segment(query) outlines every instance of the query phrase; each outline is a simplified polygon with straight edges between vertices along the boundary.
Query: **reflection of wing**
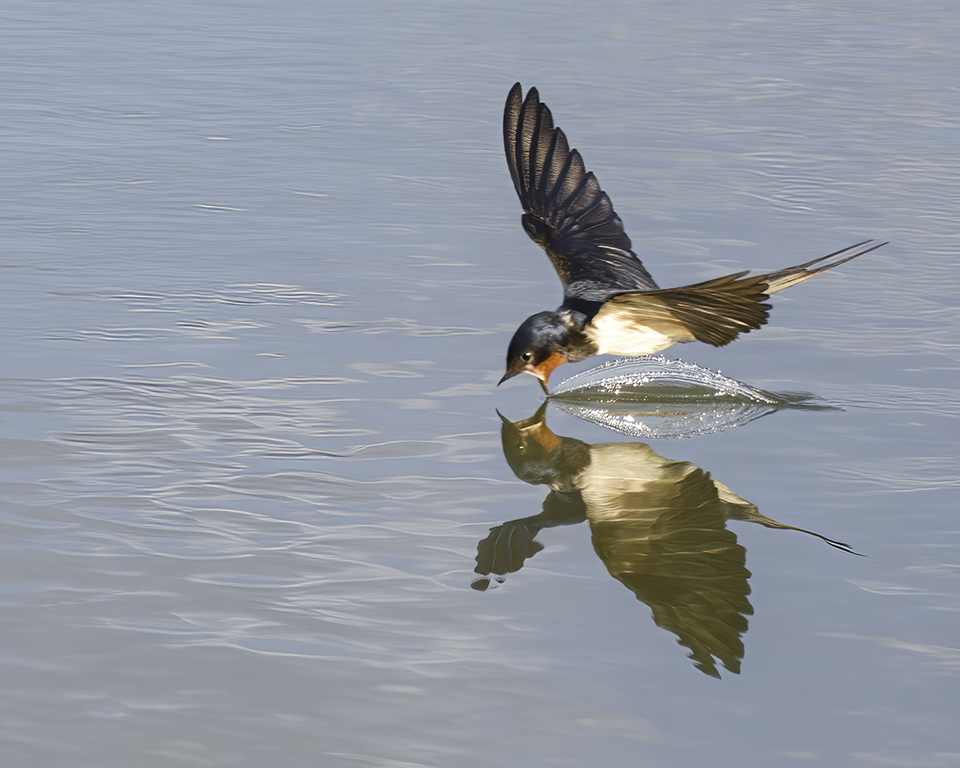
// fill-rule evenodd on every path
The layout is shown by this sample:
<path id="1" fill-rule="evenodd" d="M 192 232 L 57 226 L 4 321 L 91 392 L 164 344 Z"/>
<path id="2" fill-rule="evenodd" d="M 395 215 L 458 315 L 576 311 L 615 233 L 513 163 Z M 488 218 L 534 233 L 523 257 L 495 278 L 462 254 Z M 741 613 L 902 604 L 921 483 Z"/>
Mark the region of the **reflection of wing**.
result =
<path id="1" fill-rule="evenodd" d="M 665 460 L 645 445 L 624 443 L 593 446 L 591 464 L 584 474 L 582 491 L 596 551 L 611 574 L 651 607 L 656 624 L 676 634 L 680 643 L 689 648 L 696 667 L 707 674 L 719 677 L 715 659 L 732 672 L 738 673 L 743 653 L 741 634 L 747 630 L 747 616 L 753 613 L 748 599 L 750 574 L 745 565 L 745 550 L 723 525 L 732 508 L 757 509 L 692 464 Z"/>
<path id="2" fill-rule="evenodd" d="M 489 576 L 494 575 L 498 582 L 502 582 L 505 574 L 518 572 L 527 560 L 543 549 L 543 545 L 534 539 L 542 528 L 581 523 L 585 520 L 584 504 L 580 495 L 577 491 L 552 491 L 543 504 L 543 510 L 539 515 L 507 522 L 490 529 L 489 535 L 478 543 L 475 572 L 483 577 L 474 581 L 472 587 L 480 591 L 486 590 L 490 583 Z"/>
<path id="3" fill-rule="evenodd" d="M 526 560 L 543 549 L 543 545 L 533 539 L 542 527 L 537 524 L 521 520 L 508 523 L 492 528 L 487 538 L 479 542 L 477 551 L 475 572 L 482 576 L 488 577 L 492 574 L 500 577 L 520 570 Z M 484 578 L 473 581 L 473 588 L 482 591 L 489 587 L 489 578 Z"/>
<path id="4" fill-rule="evenodd" d="M 563 284 L 565 299 L 601 301 L 624 291 L 655 290 L 658 286 L 632 251 L 630 240 L 606 193 L 602 191 L 594 175 L 586 171 L 580 153 L 570 150 L 564 132 L 554 127 L 550 110 L 540 102 L 537 90 L 533 87 L 522 101 L 522 87 L 518 82 L 511 90 L 506 103 L 504 118 L 504 143 L 510 173 L 525 213 L 522 222 L 527 234 L 546 250 Z"/>

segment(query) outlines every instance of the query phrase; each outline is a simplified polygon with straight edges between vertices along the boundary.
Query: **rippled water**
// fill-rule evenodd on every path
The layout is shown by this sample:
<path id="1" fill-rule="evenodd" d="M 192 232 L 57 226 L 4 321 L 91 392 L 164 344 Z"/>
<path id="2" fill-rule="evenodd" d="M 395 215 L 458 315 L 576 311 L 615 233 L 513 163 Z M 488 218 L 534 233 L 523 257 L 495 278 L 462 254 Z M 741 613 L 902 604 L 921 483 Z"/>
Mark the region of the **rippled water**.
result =
<path id="1" fill-rule="evenodd" d="M 555 5 L 160 3 L 9 3 L 0 13 L 4 247 L 0 265 L 0 595 L 6 620 L 0 650 L 0 751 L 5 766 L 255 765 L 314 766 L 960 765 L 956 726 L 960 629 L 958 209 L 960 202 L 960 21 L 951 5 L 738 3 Z M 547 261 L 523 234 L 499 139 L 503 99 L 515 80 L 535 86 L 614 201 L 644 262 L 663 286 L 802 262 L 872 236 L 892 244 L 775 298 L 770 325 L 724 349 L 682 344 L 667 352 L 768 392 L 811 392 L 840 409 L 779 411 L 735 429 L 681 441 L 626 437 L 547 406 L 530 376 L 496 389 L 510 333 L 527 314 L 556 306 L 561 290 Z"/>

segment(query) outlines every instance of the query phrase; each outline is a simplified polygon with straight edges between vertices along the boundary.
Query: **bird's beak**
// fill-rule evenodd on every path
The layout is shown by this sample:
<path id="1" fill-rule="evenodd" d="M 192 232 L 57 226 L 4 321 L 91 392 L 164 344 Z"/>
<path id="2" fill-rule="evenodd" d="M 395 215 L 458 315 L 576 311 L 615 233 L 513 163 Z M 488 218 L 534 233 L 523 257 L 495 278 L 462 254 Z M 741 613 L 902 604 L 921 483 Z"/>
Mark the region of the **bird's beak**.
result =
<path id="1" fill-rule="evenodd" d="M 545 375 L 541 371 L 535 370 L 507 370 L 503 376 L 499 381 L 497 385 L 498 386 L 508 380 L 524 372 L 529 373 L 537 378 L 544 392 L 549 395 L 547 380 L 551 371 L 547 371 Z"/>
<path id="2" fill-rule="evenodd" d="M 498 382 L 497 386 L 514 377 L 523 371 L 517 370 L 507 370 L 503 376 Z"/>

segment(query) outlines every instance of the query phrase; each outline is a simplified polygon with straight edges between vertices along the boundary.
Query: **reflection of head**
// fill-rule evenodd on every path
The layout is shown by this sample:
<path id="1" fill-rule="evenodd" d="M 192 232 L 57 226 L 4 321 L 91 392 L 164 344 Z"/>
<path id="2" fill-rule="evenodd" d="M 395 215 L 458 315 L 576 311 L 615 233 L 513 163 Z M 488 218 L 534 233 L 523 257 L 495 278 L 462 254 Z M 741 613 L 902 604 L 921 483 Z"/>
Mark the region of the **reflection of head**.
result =
<path id="1" fill-rule="evenodd" d="M 589 445 L 571 438 L 559 438 L 545 424 L 546 401 L 533 417 L 517 422 L 511 422 L 501 415 L 501 437 L 504 456 L 513 473 L 524 482 L 535 485 L 543 484 L 553 488 L 561 488 L 590 462 Z"/>

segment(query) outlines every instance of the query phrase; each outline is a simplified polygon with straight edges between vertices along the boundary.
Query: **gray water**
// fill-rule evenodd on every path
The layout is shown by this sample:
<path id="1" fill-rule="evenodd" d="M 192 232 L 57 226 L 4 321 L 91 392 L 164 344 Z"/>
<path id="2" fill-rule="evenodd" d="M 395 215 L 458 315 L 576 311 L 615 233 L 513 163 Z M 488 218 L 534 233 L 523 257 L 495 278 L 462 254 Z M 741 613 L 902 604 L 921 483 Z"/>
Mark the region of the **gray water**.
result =
<path id="1" fill-rule="evenodd" d="M 0 7 L 0 166 L 3 170 L 0 395 L 0 759 L 4 766 L 461 766 L 960 766 L 960 525 L 958 521 L 960 106 L 960 19 L 952 2 L 497 3 L 93 2 L 9 2 Z M 844 410 L 783 410 L 735 429 L 685 440 L 632 440 L 549 407 L 536 438 L 572 447 L 608 473 L 557 476 L 564 493 L 517 478 L 500 427 L 534 416 L 544 398 L 531 376 L 497 387 L 510 334 L 524 316 L 559 304 L 560 286 L 546 258 L 523 234 L 499 139 L 503 100 L 514 81 L 536 87 L 613 200 L 643 261 L 664 287 L 703 280 L 741 269 L 779 269 L 872 237 L 892 244 L 777 297 L 769 326 L 720 350 L 693 343 L 666 352 L 764 390 L 813 393 Z M 711 513 L 690 563 L 658 562 L 658 583 L 687 584 L 700 603 L 651 596 L 632 572 L 639 550 L 611 559 L 620 542 L 646 542 L 657 498 L 682 536 L 692 518 L 677 500 L 696 490 Z M 726 599 L 729 632 L 692 659 L 688 629 Z M 517 533 L 505 560 L 485 560 L 503 530 Z M 774 521 L 847 543 L 860 557 Z M 556 371 L 556 382 L 591 363 Z"/>

